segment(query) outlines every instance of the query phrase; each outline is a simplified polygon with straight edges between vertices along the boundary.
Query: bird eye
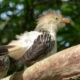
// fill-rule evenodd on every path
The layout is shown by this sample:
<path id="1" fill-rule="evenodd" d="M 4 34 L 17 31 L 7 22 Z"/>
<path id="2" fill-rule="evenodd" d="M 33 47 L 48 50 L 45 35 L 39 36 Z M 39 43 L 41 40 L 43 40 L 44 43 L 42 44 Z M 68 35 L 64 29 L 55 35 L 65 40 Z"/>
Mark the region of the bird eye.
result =
<path id="1" fill-rule="evenodd" d="M 55 19 L 58 20 L 57 16 Z"/>

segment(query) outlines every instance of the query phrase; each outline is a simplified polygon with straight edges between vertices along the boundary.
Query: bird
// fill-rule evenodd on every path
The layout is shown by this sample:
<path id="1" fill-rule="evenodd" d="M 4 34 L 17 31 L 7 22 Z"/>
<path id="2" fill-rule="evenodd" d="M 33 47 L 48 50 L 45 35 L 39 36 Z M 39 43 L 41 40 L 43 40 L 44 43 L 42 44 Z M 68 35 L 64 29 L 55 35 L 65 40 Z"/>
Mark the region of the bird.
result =
<path id="1" fill-rule="evenodd" d="M 9 51 L 5 48 L 2 49 L 2 47 L 0 47 L 1 51 L 0 49 L 0 79 L 5 77 L 6 76 L 9 69 L 10 63 L 9 57 L 6 53 L 5 55 L 4 53 Z"/>
<path id="2" fill-rule="evenodd" d="M 65 26 L 65 23 L 69 23 L 69 20 L 63 17 L 60 13 L 55 12 L 51 12 L 49 13 L 45 13 L 47 14 L 43 15 L 37 19 L 37 25 L 33 31 L 25 31 L 23 34 L 19 35 L 16 36 L 16 40 L 11 41 L 8 45 L 3 45 L 2 48 L 7 47 L 5 48 L 9 51 L 6 54 L 10 57 L 15 60 L 15 64 L 18 65 L 22 64 L 31 65 L 38 61 L 39 61 L 46 58 L 46 57 L 50 56 L 55 53 L 57 52 L 57 38 L 56 40 L 58 30 L 60 29 L 58 28 L 61 28 Z"/>

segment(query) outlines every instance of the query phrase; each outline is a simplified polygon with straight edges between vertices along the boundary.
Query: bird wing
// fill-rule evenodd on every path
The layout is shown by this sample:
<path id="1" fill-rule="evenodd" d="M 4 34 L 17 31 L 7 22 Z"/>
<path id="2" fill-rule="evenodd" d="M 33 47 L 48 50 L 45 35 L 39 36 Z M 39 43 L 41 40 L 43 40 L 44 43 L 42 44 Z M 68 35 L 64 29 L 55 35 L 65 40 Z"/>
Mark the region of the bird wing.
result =
<path id="1" fill-rule="evenodd" d="M 36 38 L 33 44 L 25 53 L 21 58 L 17 60 L 16 64 L 21 64 L 26 62 L 30 62 L 35 60 L 39 58 L 41 55 L 45 55 L 51 51 L 54 45 L 55 41 L 56 40 L 52 40 L 51 37 L 52 37 L 49 33 L 43 32 L 43 34 L 39 35 L 37 38 L 37 40 Z"/>
<path id="2" fill-rule="evenodd" d="M 32 31 L 30 32 L 26 32 L 19 36 L 17 36 L 17 40 L 12 41 L 7 45 L 0 46 L 0 51 L 4 51 L 3 52 L 8 54 L 9 56 L 15 60 L 17 60 L 24 55 L 27 50 L 32 46 L 34 41 L 37 37 L 37 36 L 41 34 L 41 33 L 36 31 Z"/>
<path id="3" fill-rule="evenodd" d="M 5 50 L 2 52 L 7 53 L 8 53 L 9 56 L 16 60 L 16 64 L 21 64 L 25 62 L 28 62 L 33 61 L 39 58 L 40 56 L 45 55 L 51 51 L 54 45 L 55 41 L 54 39 L 51 39 L 52 37 L 49 33 L 45 32 L 40 33 L 37 31 L 38 32 L 32 31 L 34 32 L 29 32 L 29 33 L 27 36 L 26 34 L 21 36 L 19 40 L 15 41 L 12 41 L 9 45 L 5 46 L 0 46 L 0 51 L 3 50 Z"/>

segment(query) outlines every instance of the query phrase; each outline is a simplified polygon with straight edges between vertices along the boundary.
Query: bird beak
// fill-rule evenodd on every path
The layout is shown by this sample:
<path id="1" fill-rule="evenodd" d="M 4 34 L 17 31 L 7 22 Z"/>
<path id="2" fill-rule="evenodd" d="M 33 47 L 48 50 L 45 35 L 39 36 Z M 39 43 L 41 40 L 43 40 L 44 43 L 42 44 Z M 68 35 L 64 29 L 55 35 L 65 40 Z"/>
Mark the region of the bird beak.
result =
<path id="1" fill-rule="evenodd" d="M 62 22 L 67 23 L 69 23 L 69 20 L 65 18 L 64 19 L 63 17 Z"/>

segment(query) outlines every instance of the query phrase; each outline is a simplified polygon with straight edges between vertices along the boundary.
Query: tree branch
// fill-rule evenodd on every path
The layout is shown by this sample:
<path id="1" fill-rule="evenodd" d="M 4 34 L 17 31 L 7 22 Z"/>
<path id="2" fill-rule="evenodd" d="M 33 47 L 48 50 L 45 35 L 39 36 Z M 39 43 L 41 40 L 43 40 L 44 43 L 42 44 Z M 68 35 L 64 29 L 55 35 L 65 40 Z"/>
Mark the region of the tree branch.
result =
<path id="1" fill-rule="evenodd" d="M 41 61 L 36 63 L 30 67 L 29 67 L 23 71 L 15 73 L 12 75 L 6 78 L 0 80 L 75 80 L 73 79 L 79 80 L 80 72 L 80 44 L 72 47 L 59 52 Z"/>

